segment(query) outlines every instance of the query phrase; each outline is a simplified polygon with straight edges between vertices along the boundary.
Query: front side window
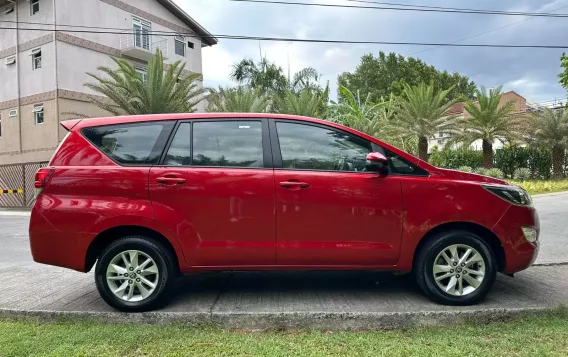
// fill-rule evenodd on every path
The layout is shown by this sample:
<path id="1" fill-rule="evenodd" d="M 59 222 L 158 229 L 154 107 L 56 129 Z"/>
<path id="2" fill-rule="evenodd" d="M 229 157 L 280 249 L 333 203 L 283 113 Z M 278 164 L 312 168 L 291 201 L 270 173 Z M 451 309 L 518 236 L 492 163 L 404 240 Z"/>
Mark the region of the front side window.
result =
<path id="1" fill-rule="evenodd" d="M 34 15 L 39 12 L 40 8 L 39 0 L 32 0 L 30 1 L 31 11 L 31 15 Z"/>
<path id="2" fill-rule="evenodd" d="M 33 110 L 35 123 L 37 125 L 43 124 L 44 122 L 44 108 L 43 104 L 38 104 L 40 105 L 35 105 Z"/>
<path id="3" fill-rule="evenodd" d="M 310 170 L 339 171 L 351 171 L 356 172 L 365 171 L 367 154 L 371 151 L 371 143 L 363 139 L 337 131 L 311 125 L 277 122 L 277 131 L 280 145 L 282 160 L 282 166 L 287 169 Z"/>
<path id="4" fill-rule="evenodd" d="M 166 137 L 172 129 L 173 123 L 165 122 L 153 122 L 149 123 L 144 123 L 113 125 L 86 128 L 82 130 L 83 135 L 94 145 L 105 154 L 118 163 L 129 165 L 137 165 L 152 164 L 156 163 L 163 149 L 164 143 L 160 139 Z"/>
<path id="5" fill-rule="evenodd" d="M 175 39 L 175 51 L 176 55 L 183 56 L 185 56 L 185 40 L 183 36 L 176 36 Z"/>
<path id="6" fill-rule="evenodd" d="M 173 166 L 187 166 L 191 164 L 191 123 L 181 123 L 171 143 L 167 153 L 164 161 L 164 165 Z"/>
<path id="7" fill-rule="evenodd" d="M 32 51 L 32 67 L 34 70 L 39 69 L 42 67 L 42 53 L 40 49 L 39 49 Z"/>
<path id="8" fill-rule="evenodd" d="M 192 166 L 244 167 L 242 168 L 259 168 L 264 166 L 263 156 L 262 133 L 261 121 L 244 121 L 228 120 L 230 121 L 208 122 L 197 122 L 193 124 L 193 151 Z"/>

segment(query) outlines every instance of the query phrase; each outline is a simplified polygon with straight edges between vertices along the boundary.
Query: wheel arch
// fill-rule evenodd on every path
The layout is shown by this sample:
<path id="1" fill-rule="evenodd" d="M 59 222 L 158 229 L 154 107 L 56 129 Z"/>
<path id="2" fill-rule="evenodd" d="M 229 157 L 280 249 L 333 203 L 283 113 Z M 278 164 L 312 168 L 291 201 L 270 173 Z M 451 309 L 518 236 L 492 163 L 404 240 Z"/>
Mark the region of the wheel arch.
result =
<path id="1" fill-rule="evenodd" d="M 424 245 L 427 242 L 438 233 L 456 230 L 464 230 L 476 234 L 486 243 L 487 243 L 495 255 L 499 272 L 504 272 L 506 265 L 506 258 L 504 249 L 497 235 L 489 229 L 481 225 L 470 222 L 450 222 L 441 224 L 433 228 L 424 235 L 419 242 L 414 252 L 413 263 L 413 267 L 418 254 L 417 254 Z"/>
<path id="2" fill-rule="evenodd" d="M 179 274 L 180 268 L 179 258 L 173 245 L 164 235 L 148 227 L 132 225 L 125 225 L 123 226 L 116 226 L 105 230 L 100 233 L 93 239 L 88 248 L 85 259 L 85 273 L 91 270 L 101 253 L 108 245 L 120 238 L 128 236 L 135 235 L 147 237 L 159 243 L 170 252 L 174 260 L 174 267 Z"/>

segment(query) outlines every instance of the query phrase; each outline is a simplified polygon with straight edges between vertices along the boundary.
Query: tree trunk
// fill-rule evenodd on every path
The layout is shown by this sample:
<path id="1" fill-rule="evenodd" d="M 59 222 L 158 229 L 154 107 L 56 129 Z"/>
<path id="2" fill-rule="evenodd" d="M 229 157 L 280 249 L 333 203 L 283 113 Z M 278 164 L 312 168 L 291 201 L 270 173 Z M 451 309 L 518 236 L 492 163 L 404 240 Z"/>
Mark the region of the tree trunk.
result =
<path id="1" fill-rule="evenodd" d="M 493 167 L 493 150 L 492 143 L 484 139 L 482 144 L 483 152 L 483 167 L 487 169 L 489 169 Z"/>
<path id="2" fill-rule="evenodd" d="M 561 179 L 563 176 L 564 167 L 565 153 L 565 148 L 562 146 L 553 146 L 552 152 L 553 174 L 553 178 L 556 179 Z"/>
<path id="3" fill-rule="evenodd" d="M 418 137 L 418 150 L 419 158 L 424 161 L 428 163 L 428 141 L 427 137 Z"/>

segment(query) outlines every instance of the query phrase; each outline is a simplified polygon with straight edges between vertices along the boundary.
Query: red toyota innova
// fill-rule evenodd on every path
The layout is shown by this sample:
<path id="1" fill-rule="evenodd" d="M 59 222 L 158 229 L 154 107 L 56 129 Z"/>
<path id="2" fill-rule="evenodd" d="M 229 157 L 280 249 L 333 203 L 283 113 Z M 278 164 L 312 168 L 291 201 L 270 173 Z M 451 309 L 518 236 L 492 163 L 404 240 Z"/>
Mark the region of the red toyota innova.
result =
<path id="1" fill-rule="evenodd" d="M 175 114 L 74 120 L 61 123 L 69 132 L 49 164 L 36 173 L 37 200 L 32 212 L 29 235 L 34 261 L 87 272 L 95 265 L 95 283 L 104 301 L 121 311 L 145 311 L 165 305 L 172 291 L 173 280 L 180 274 L 217 270 L 343 270 L 350 269 L 413 272 L 421 289 L 432 299 L 443 304 L 460 305 L 479 303 L 493 286 L 497 272 L 511 274 L 530 267 L 538 253 L 539 218 L 525 190 L 490 177 L 437 168 L 372 137 L 331 122 L 294 115 L 242 114 Z"/>

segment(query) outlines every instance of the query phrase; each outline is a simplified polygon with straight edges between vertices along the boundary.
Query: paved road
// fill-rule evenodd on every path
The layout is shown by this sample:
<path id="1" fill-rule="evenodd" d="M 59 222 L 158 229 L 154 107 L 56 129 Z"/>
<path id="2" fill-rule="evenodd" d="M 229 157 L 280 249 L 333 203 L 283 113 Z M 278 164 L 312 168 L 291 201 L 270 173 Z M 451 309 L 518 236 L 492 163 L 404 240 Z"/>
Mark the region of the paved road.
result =
<path id="1" fill-rule="evenodd" d="M 514 279 L 500 275 L 495 287 L 483 304 L 473 307 L 452 308 L 431 303 L 420 293 L 410 277 L 377 272 L 244 272 L 210 273 L 178 279 L 176 297 L 164 311 L 228 316 L 225 314 L 276 313 L 383 313 L 417 311 L 469 311 L 482 308 L 533 308 L 555 305 L 568 302 L 568 265 L 537 266 L 516 275 Z M 94 285 L 92 273 L 83 274 L 59 268 L 40 265 L 31 260 L 26 230 L 29 218 L 24 216 L 4 216 L 0 214 L 0 309 L 11 309 L 107 312 L 111 310 L 99 297 Z M 553 196 L 539 197 L 535 199 L 542 221 L 541 252 L 536 264 L 568 263 L 568 194 Z"/>

